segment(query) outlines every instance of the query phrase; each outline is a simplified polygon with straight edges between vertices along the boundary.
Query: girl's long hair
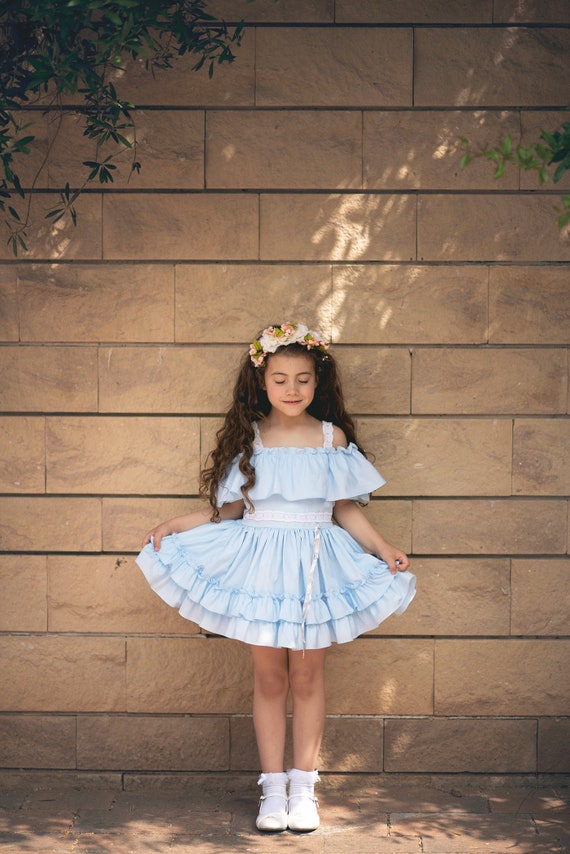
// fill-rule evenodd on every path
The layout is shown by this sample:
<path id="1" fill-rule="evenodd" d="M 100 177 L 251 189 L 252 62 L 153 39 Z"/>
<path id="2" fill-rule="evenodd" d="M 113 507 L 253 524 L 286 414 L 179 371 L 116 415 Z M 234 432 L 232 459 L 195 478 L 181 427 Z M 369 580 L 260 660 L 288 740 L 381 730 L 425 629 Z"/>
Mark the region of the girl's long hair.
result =
<path id="1" fill-rule="evenodd" d="M 242 360 L 233 393 L 233 399 L 222 426 L 216 433 L 216 447 L 209 455 L 200 478 L 200 494 L 208 500 L 212 509 L 212 521 L 219 521 L 219 509 L 217 505 L 218 489 L 225 476 L 229 466 L 235 458 L 239 456 L 239 469 L 247 479 L 241 489 L 246 505 L 253 506 L 249 494 L 255 483 L 255 469 L 252 463 L 254 435 L 253 422 L 258 421 L 270 413 L 271 406 L 263 386 L 266 367 L 271 355 L 267 357 L 265 365 L 258 367 L 254 366 L 247 352 Z M 277 350 L 292 355 L 308 355 L 313 359 L 317 382 L 315 397 L 306 411 L 318 420 L 331 422 L 343 430 L 348 443 L 354 443 L 361 452 L 365 453 L 356 440 L 356 428 L 353 420 L 346 410 L 337 367 L 334 357 L 317 349 L 308 350 L 305 346 L 295 343 Z"/>

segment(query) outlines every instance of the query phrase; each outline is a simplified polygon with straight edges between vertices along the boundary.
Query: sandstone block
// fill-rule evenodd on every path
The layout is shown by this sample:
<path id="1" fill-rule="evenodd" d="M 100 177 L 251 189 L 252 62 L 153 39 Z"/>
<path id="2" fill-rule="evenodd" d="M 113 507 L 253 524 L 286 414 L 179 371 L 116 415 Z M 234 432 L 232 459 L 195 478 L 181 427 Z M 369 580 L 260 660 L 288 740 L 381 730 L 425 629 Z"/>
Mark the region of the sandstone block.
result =
<path id="1" fill-rule="evenodd" d="M 387 482 L 382 491 L 383 496 L 469 495 L 509 494 L 511 481 L 511 423 L 507 420 L 447 419 L 428 418 L 416 419 L 383 419 L 361 418 L 358 422 L 363 445 L 375 455 L 377 464 Z"/>
<path id="2" fill-rule="evenodd" d="M 518 495 L 567 495 L 570 491 L 570 458 L 568 454 L 570 443 L 570 421 L 557 419 L 521 419 L 515 419 L 513 442 L 513 494 Z"/>
<path id="3" fill-rule="evenodd" d="M 566 412 L 568 395 L 568 372 L 566 351 L 547 349 L 478 350 L 464 349 L 430 349 L 414 351 L 412 397 L 414 414 L 554 414 Z"/>
<path id="4" fill-rule="evenodd" d="M 108 417 L 91 418 L 79 417 L 48 418 L 47 431 L 47 492 L 127 494 L 182 494 L 195 491 L 199 462 L 199 423 L 197 419 L 186 418 L 136 417 L 132 418 Z"/>
<path id="5" fill-rule="evenodd" d="M 92 551 L 99 551 L 101 547 L 101 502 L 95 498 L 25 497 L 0 497 L 0 517 L 2 521 L 0 532 L 0 549 L 6 551 L 71 551 L 75 552 Z"/>
<path id="6" fill-rule="evenodd" d="M 570 595 L 568 581 L 570 570 L 570 559 L 512 560 L 512 613 L 511 634 L 516 635 L 535 635 L 546 636 L 567 634 L 568 624 L 568 614 L 570 610 Z"/>
<path id="7" fill-rule="evenodd" d="M 172 341 L 174 321 L 173 269 L 167 266 L 155 265 L 49 265 L 37 265 L 23 267 L 19 283 L 20 290 L 22 339 L 26 341 L 113 342 L 137 342 Z"/>
<path id="8" fill-rule="evenodd" d="M 2 591 L 0 602 L 0 631 L 7 632 L 47 632 L 47 584 L 46 561 L 45 556 L 25 555 L 0 555 L 0 587 Z"/>
<path id="9" fill-rule="evenodd" d="M 256 22 L 271 23 L 289 22 L 298 23 L 334 23 L 334 0 L 288 0 L 287 4 L 271 2 L 273 0 L 263 0 L 253 3 L 248 0 L 209 0 L 208 12 L 219 19 L 228 22 L 238 22 L 245 18 L 246 27 Z"/>
<path id="10" fill-rule="evenodd" d="M 19 317 L 17 283 L 17 268 L 14 266 L 0 265 L 0 341 L 15 342 L 19 340 Z"/>
<path id="11" fill-rule="evenodd" d="M 570 47 L 570 33 L 563 29 L 503 28 L 431 28 L 419 29 L 415 32 L 414 51 L 414 106 L 517 106 L 566 105 L 568 98 L 568 88 L 560 84 L 567 74 L 567 58 Z"/>
<path id="12" fill-rule="evenodd" d="M 435 715 L 512 715 L 523 716 L 546 715 L 551 716 L 567 714 L 570 685 L 567 662 L 570 651 L 570 642 L 565 640 L 437 640 L 435 646 Z"/>
<path id="13" fill-rule="evenodd" d="M 229 718 L 230 728 L 230 771 L 259 771 L 260 763 L 257 747 L 252 717 L 248 715 L 233 715 Z M 288 718 L 287 725 L 285 767 L 293 767 L 286 764 L 289 760 L 291 753 L 288 745 L 291 738 L 291 722 Z"/>
<path id="14" fill-rule="evenodd" d="M 213 77 L 209 77 L 207 67 L 197 72 L 193 70 L 198 58 L 190 53 L 176 59 L 172 67 L 164 70 L 156 69 L 151 73 L 145 70 L 143 57 L 137 60 L 126 60 L 110 77 L 121 97 L 140 106 L 157 105 L 164 107 L 199 107 L 205 104 L 213 106 L 253 106 L 255 94 L 254 60 L 255 40 L 253 32 L 246 32 L 241 45 L 234 50 L 236 62 L 216 65 Z"/>
<path id="15" fill-rule="evenodd" d="M 327 709 L 329 714 L 340 715 L 399 715 L 432 714 L 433 664 L 433 642 L 429 640 L 410 640 L 365 638 L 346 644 L 332 647 L 327 657 Z"/>
<path id="16" fill-rule="evenodd" d="M 421 554 L 510 554 L 514 555 L 535 554 L 566 554 L 567 519 L 565 502 L 539 499 L 519 501 L 508 499 L 443 500 L 414 502 L 413 519 L 413 535 L 414 551 Z"/>
<path id="17" fill-rule="evenodd" d="M 212 349 L 204 347 L 124 347 L 101 350 L 99 356 L 100 412 L 119 412 L 145 413 L 150 410 L 161 413 L 197 414 L 201 412 L 226 412 L 231 402 L 231 384 L 228 378 L 228 364 L 238 366 L 245 349 L 220 345 L 215 350 L 216 358 L 212 358 Z"/>
<path id="18" fill-rule="evenodd" d="M 97 411 L 97 354 L 95 348 L 75 348 L 51 346 L 21 346 L 17 348 L 4 347 L 0 351 L 0 372 L 3 378 L 3 386 L 0 398 L 5 411 L 25 412 L 66 411 Z"/>
<path id="19" fill-rule="evenodd" d="M 501 196 L 496 194 L 482 195 L 423 195 L 418 200 L 418 256 L 420 260 L 445 261 L 564 261 L 570 259 L 566 230 L 556 228 L 555 198 L 545 193 L 539 195 Z"/>
<path id="20" fill-rule="evenodd" d="M 387 720 L 385 724 L 385 759 L 384 770 L 391 772 L 471 773 L 534 773 L 536 769 L 536 738 L 537 722 L 533 720 L 444 720 L 432 719 L 428 720 Z"/>
<path id="21" fill-rule="evenodd" d="M 45 419 L 40 417 L 9 417 L 0 417 L 0 446 L 2 450 L 2 457 L 0 461 L 0 491 L 4 493 L 40 493 L 45 491 Z"/>
<path id="22" fill-rule="evenodd" d="M 490 267 L 490 344 L 567 344 L 570 321 L 570 299 L 568 287 L 568 270 L 563 267 Z"/>
<path id="23" fill-rule="evenodd" d="M 126 129 L 122 134 L 133 144 L 136 130 L 136 159 L 140 161 L 142 167 L 139 173 L 131 173 L 132 151 L 117 161 L 117 169 L 114 174 L 113 187 L 134 190 L 149 188 L 202 189 L 204 185 L 204 115 L 203 111 L 165 110 L 138 110 L 130 113 L 136 125 L 134 130 Z M 84 121 L 77 113 L 64 115 L 62 129 L 50 152 L 49 178 L 51 188 L 63 187 L 67 180 L 72 186 L 81 185 L 90 171 L 82 163 L 93 159 L 93 141 L 83 136 Z M 116 147 L 112 144 L 102 147 L 98 157 L 102 160 L 106 155 L 118 153 Z"/>
<path id="24" fill-rule="evenodd" d="M 539 772 L 550 773 L 567 773 L 570 762 L 570 721 L 566 718 L 544 718 L 539 720 L 538 765 Z"/>
<path id="25" fill-rule="evenodd" d="M 337 23 L 378 23 L 443 24 L 492 23 L 492 8 L 490 0 L 458 0 L 452 4 L 442 0 L 401 0 L 396 5 L 390 0 L 336 0 L 335 11 L 335 19 Z"/>
<path id="26" fill-rule="evenodd" d="M 382 756 L 383 724 L 381 719 L 366 717 L 352 717 L 346 719 L 332 716 L 326 719 L 324 735 L 318 760 L 318 766 L 321 771 L 343 773 L 378 773 L 382 768 Z M 259 761 L 252 718 L 248 716 L 231 716 L 230 721 L 231 743 L 231 771 L 258 771 Z M 285 759 L 285 767 L 293 766 L 291 719 L 288 717 Z"/>
<path id="27" fill-rule="evenodd" d="M 319 758 L 319 768 L 340 773 L 378 773 L 382 770 L 383 738 L 383 720 L 371 717 L 352 717 L 348 718 L 330 717 L 326 722 L 324 735 Z"/>
<path id="28" fill-rule="evenodd" d="M 103 540 L 103 550 L 111 552 L 137 552 L 145 534 L 161 521 L 201 509 L 204 506 L 202 500 L 189 498 L 172 499 L 155 497 L 147 499 L 143 498 L 104 498 L 102 512 Z"/>
<path id="29" fill-rule="evenodd" d="M 487 145 L 491 147 L 500 143 L 508 133 L 517 145 L 520 134 L 518 113 L 503 111 L 499 113 L 481 110 L 476 112 L 403 110 L 383 112 L 365 112 L 363 116 L 363 140 L 364 188 L 378 190 L 440 190 L 497 189 L 488 160 L 474 160 L 467 169 L 460 170 L 460 161 L 462 156 L 461 137 L 469 139 L 474 149 Z M 501 185 L 502 189 L 519 189 L 518 169 L 507 171 Z"/>
<path id="30" fill-rule="evenodd" d="M 260 204 L 260 256 L 262 260 L 336 261 L 411 260 L 416 255 L 415 231 L 416 209 L 415 199 L 407 195 L 377 195 L 343 194 L 326 195 L 312 194 L 261 195 Z"/>
<path id="31" fill-rule="evenodd" d="M 19 254 L 20 259 L 35 260 L 64 261 L 99 260 L 102 254 L 101 235 L 101 197 L 94 194 L 81 196 L 75 204 L 78 225 L 74 226 L 70 213 L 66 214 L 56 223 L 46 217 L 47 212 L 58 206 L 59 196 L 55 194 L 33 195 L 30 225 L 28 229 L 27 250 L 21 250 Z M 0 243 L 0 260 L 14 260 L 12 248 L 3 239 Z M 12 206 L 20 210 L 20 216 L 23 221 L 26 216 L 24 208 L 29 203 L 28 199 L 15 201 Z"/>
<path id="32" fill-rule="evenodd" d="M 246 646 L 237 642 L 218 638 L 140 638 L 128 638 L 127 655 L 127 683 L 128 711 L 142 713 L 229 714 L 250 712 L 252 690 L 250 653 Z"/>
<path id="33" fill-rule="evenodd" d="M 412 515 L 412 501 L 398 500 L 373 499 L 363 511 L 368 518 L 389 542 L 398 544 L 398 546 L 408 553 L 411 551 Z"/>
<path id="34" fill-rule="evenodd" d="M 140 195 L 108 195 L 103 200 L 103 250 L 105 260 L 223 260 L 254 260 L 258 253 L 258 199 L 255 195 L 217 194 L 176 194 L 152 193 L 143 200 Z"/>
<path id="35" fill-rule="evenodd" d="M 545 23 L 549 24 L 570 23 L 570 10 L 565 0 L 543 0 L 539 3 L 521 3 L 516 0 L 495 0 L 493 18 L 494 22 L 517 23 Z"/>
<path id="36" fill-rule="evenodd" d="M 354 265 L 333 267 L 334 340 L 341 343 L 384 344 L 408 344 L 485 343 L 487 339 L 487 270 L 482 267 L 428 267 L 420 265 L 386 265 L 378 266 Z"/>
<path id="37" fill-rule="evenodd" d="M 17 768 L 74 769 L 76 765 L 75 751 L 76 725 L 75 716 L 19 715 L 0 715 L 0 767 Z"/>
<path id="38" fill-rule="evenodd" d="M 243 264 L 189 265 L 181 264 L 176 266 L 176 342 L 212 343 L 213 335 L 221 336 L 224 343 L 248 343 L 251 338 L 270 323 L 298 319 L 313 328 L 318 328 L 327 336 L 331 336 L 331 270 L 329 266 L 299 265 L 251 265 Z M 216 316 L 216 330 L 212 329 L 212 316 Z M 247 325 L 242 321 L 247 312 Z"/>
<path id="39" fill-rule="evenodd" d="M 153 592 L 133 559 L 110 555 L 100 556 L 52 556 L 48 558 L 48 625 L 51 632 L 103 633 L 112 634 L 150 633 L 184 635 L 198 633 L 199 628 L 196 624 L 184 619 Z"/>
<path id="40" fill-rule="evenodd" d="M 454 559 L 448 560 L 421 558 L 414 558 L 411 570 L 417 577 L 418 594 L 409 608 L 402 616 L 392 616 L 369 634 L 374 635 L 487 636 L 510 635 L 510 570 L 508 560 L 492 559 Z"/>
<path id="41" fill-rule="evenodd" d="M 122 711 L 125 707 L 125 642 L 123 638 L 36 636 L 0 637 L 0 675 L 3 686 L 2 709 L 8 711 L 66 712 L 71 711 Z"/>
<path id="42" fill-rule="evenodd" d="M 223 771 L 229 768 L 229 726 L 226 718 L 214 716 L 208 717 L 173 716 L 96 716 L 78 716 L 77 727 L 77 765 L 79 769 L 102 768 L 113 770 L 166 771 Z"/>
<path id="43" fill-rule="evenodd" d="M 209 112 L 207 118 L 206 163 L 206 186 L 210 189 L 362 189 L 362 122 L 360 113 L 353 111 L 318 111 L 302 112 L 285 110 L 276 112 L 232 111 Z"/>
<path id="44" fill-rule="evenodd" d="M 334 350 L 340 367 L 346 404 L 349 412 L 367 414 L 410 414 L 410 404 L 411 360 L 408 349 L 369 348 L 353 346 Z"/>
<path id="45" fill-rule="evenodd" d="M 256 33 L 256 104 L 263 107 L 284 106 L 310 106 L 319 107 L 394 106 L 411 105 L 412 89 L 412 34 L 410 28 L 306 28 L 283 28 L 260 28 Z"/>

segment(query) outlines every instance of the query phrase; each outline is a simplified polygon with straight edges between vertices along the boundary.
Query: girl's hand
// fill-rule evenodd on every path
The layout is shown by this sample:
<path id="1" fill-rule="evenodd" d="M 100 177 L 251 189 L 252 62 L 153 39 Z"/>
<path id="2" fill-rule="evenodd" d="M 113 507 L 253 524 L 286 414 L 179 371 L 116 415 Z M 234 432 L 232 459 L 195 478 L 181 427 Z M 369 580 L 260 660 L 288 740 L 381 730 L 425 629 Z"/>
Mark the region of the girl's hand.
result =
<path id="1" fill-rule="evenodd" d="M 405 571 L 409 569 L 410 563 L 408 557 L 404 552 L 388 543 L 385 544 L 378 556 L 388 564 L 391 573 L 395 574 L 399 571 Z"/>
<path id="2" fill-rule="evenodd" d="M 153 538 L 153 542 L 154 550 L 157 551 L 160 549 L 161 542 L 164 536 L 165 537 L 175 532 L 171 527 L 170 522 L 164 522 L 159 525 L 147 533 L 142 542 L 141 548 L 144 548 L 147 544 L 151 542 L 151 538 Z"/>

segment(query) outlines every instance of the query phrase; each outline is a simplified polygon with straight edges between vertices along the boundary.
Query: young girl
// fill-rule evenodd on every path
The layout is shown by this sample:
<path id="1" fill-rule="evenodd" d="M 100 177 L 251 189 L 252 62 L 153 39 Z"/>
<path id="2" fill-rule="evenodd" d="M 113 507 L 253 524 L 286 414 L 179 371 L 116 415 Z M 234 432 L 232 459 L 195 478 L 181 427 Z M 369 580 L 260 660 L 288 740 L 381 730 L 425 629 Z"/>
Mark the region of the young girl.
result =
<path id="1" fill-rule="evenodd" d="M 320 825 L 313 785 L 320 779 L 315 769 L 325 722 L 324 662 L 326 648 L 333 643 L 344 643 L 375 627 L 392 613 L 401 614 L 414 596 L 415 583 L 406 554 L 379 535 L 357 506 L 368 502 L 370 493 L 385 483 L 357 445 L 354 422 L 346 412 L 335 362 L 322 335 L 298 323 L 270 326 L 256 338 L 242 361 L 230 408 L 217 435 L 217 445 L 201 478 L 201 493 L 210 501 L 207 508 L 160 524 L 145 536 L 137 562 L 154 590 L 185 617 L 211 632 L 251 644 L 254 673 L 253 718 L 262 771 L 259 781 L 263 792 L 256 824 L 262 831 L 312 831 Z M 288 691 L 293 701 L 293 769 L 283 772 Z"/>

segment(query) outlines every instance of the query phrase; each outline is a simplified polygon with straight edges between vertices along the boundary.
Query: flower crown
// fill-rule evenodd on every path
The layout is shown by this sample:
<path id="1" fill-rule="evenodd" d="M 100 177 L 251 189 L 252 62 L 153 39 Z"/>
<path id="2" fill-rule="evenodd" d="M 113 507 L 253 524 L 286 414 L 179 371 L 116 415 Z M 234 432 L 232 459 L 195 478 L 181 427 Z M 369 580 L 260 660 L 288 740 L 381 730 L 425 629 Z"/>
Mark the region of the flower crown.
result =
<path id="1" fill-rule="evenodd" d="M 308 350 L 317 349 L 326 354 L 329 344 L 318 331 L 310 330 L 304 324 L 285 323 L 280 326 L 270 326 L 263 330 L 260 336 L 252 342 L 249 352 L 252 363 L 257 368 L 264 366 L 267 355 L 275 352 L 278 348 L 296 343 L 306 346 Z"/>

